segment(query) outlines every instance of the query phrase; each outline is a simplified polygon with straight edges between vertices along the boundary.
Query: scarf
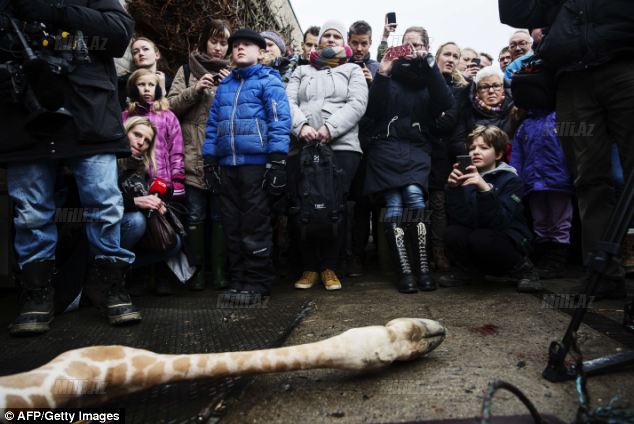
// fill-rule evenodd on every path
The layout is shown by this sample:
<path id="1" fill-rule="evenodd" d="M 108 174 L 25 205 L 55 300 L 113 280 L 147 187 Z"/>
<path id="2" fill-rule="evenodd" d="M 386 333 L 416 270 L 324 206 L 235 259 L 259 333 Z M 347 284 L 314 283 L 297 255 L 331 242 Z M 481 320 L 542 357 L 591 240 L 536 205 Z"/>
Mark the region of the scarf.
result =
<path id="1" fill-rule="evenodd" d="M 421 61 L 425 60 L 421 58 L 411 59 L 400 58 L 395 61 L 392 67 L 391 76 L 394 80 L 412 88 L 419 89 L 425 88 L 427 84 L 423 73 L 422 66 L 428 66 Z"/>
<path id="2" fill-rule="evenodd" d="M 200 53 L 195 51 L 190 54 L 189 61 L 189 66 L 192 73 L 196 79 L 200 79 L 206 73 L 218 74 L 219 71 L 224 68 L 228 68 L 229 61 L 222 59 L 213 58 L 204 53 Z"/>
<path id="3" fill-rule="evenodd" d="M 310 64 L 318 70 L 329 68 L 334 68 L 343 64 L 347 63 L 349 59 L 352 55 L 352 51 L 349 46 L 345 45 L 342 47 L 326 47 L 311 53 L 310 58 Z"/>
<path id="4" fill-rule="evenodd" d="M 493 106 L 486 105 L 484 101 L 478 97 L 476 92 L 473 99 L 473 104 L 475 108 L 485 115 L 489 115 L 493 114 L 497 115 L 501 113 L 504 107 L 505 102 L 506 98 L 503 94 L 499 103 Z"/>

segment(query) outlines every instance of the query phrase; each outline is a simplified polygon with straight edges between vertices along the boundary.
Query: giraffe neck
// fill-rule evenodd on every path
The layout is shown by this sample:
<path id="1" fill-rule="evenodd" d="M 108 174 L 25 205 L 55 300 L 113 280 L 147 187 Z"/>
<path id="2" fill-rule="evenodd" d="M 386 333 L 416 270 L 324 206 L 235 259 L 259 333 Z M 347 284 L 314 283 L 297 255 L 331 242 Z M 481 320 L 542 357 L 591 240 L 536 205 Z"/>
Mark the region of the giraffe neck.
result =
<path id="1" fill-rule="evenodd" d="M 0 377 L 0 410 L 8 408 L 58 408 L 70 403 L 97 404 L 117 396 L 147 389 L 165 383 L 205 378 L 276 372 L 318 368 L 335 368 L 355 370 L 366 370 L 384 366 L 398 360 L 408 360 L 433 350 L 444 339 L 445 330 L 439 323 L 428 320 L 398 319 L 390 321 L 386 326 L 372 326 L 352 329 L 331 338 L 313 343 L 281 348 L 243 352 L 215 353 L 180 355 L 158 354 L 150 351 L 122 346 L 94 346 L 65 352 L 41 367 L 24 373 Z M 424 335 L 431 338 L 429 343 L 412 343 L 412 339 L 420 341 Z"/>
<path id="2" fill-rule="evenodd" d="M 28 372 L 0 378 L 0 410 L 9 406 L 19 408 L 59 408 L 80 398 L 87 403 L 101 403 L 110 398 L 139 391 L 165 383 L 206 378 L 253 374 L 314 368 L 330 362 L 324 358 L 325 341 L 300 346 L 242 352 L 179 355 L 159 354 L 150 351 L 122 346 L 97 346 L 74 350 L 63 354 L 41 367 Z"/>

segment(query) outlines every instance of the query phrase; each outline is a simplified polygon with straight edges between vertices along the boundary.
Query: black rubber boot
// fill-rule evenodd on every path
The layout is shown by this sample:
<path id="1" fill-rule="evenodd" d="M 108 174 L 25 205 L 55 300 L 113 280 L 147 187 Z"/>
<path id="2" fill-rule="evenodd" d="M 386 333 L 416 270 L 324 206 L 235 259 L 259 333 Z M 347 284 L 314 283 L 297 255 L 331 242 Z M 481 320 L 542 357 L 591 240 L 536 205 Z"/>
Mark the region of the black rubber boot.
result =
<path id="1" fill-rule="evenodd" d="M 416 261 L 416 267 L 418 274 L 417 281 L 419 290 L 424 291 L 433 291 L 437 289 L 437 286 L 432 277 L 430 269 L 427 251 L 427 227 L 425 223 L 419 221 L 418 223 L 412 224 L 408 227 L 408 235 L 412 245 L 414 254 L 413 255 Z"/>
<path id="2" fill-rule="evenodd" d="M 129 267 L 128 263 L 121 261 L 111 261 L 103 259 L 97 259 L 90 268 L 86 279 L 85 290 L 86 294 L 95 306 L 104 311 L 111 325 L 123 325 L 135 323 L 141 321 L 141 315 L 137 308 L 133 305 L 131 299 L 124 286 L 125 282 L 125 273 Z"/>
<path id="3" fill-rule="evenodd" d="M 52 276 L 54 272 L 54 261 L 50 260 L 48 261 L 40 261 L 28 263 L 24 265 L 20 275 L 22 290 L 20 298 L 20 311 L 14 321 L 9 327 L 10 334 L 15 336 L 20 335 L 35 335 L 47 332 L 50 328 L 50 324 L 54 316 L 54 290 L 51 284 Z"/>
<path id="4" fill-rule="evenodd" d="M 205 238 L 204 225 L 191 225 L 187 227 L 187 238 L 186 238 L 190 251 L 194 253 L 196 260 L 197 271 L 194 275 L 188 282 L 188 287 L 194 291 L 200 291 L 206 288 L 206 276 L 205 271 L 206 267 L 204 263 L 204 244 Z"/>
<path id="5" fill-rule="evenodd" d="M 396 223 L 385 223 L 385 230 L 386 238 L 391 251 L 394 262 L 395 262 L 399 278 L 397 285 L 398 291 L 402 293 L 417 293 L 416 282 L 408 257 L 405 233 L 404 229 Z"/>

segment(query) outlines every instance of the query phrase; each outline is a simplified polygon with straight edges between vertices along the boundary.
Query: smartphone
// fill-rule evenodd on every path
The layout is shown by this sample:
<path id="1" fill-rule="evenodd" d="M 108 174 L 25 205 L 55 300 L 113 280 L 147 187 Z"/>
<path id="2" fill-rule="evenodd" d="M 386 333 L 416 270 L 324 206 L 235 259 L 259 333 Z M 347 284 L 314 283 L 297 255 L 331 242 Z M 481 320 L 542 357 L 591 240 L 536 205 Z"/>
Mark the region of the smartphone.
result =
<path id="1" fill-rule="evenodd" d="M 216 74 L 218 75 L 214 75 L 212 79 L 214 84 L 215 85 L 219 85 L 223 78 L 220 74 Z"/>
<path id="2" fill-rule="evenodd" d="M 362 68 L 364 68 L 366 66 L 364 61 L 354 61 L 355 64 Z"/>
<path id="3" fill-rule="evenodd" d="M 395 12 L 390 12 L 386 14 L 387 25 L 388 24 L 396 24 L 396 16 Z"/>
<path id="4" fill-rule="evenodd" d="M 385 53 L 388 59 L 397 59 L 401 57 L 412 55 L 414 53 L 411 45 L 408 44 L 399 46 L 392 47 L 387 49 L 386 53 Z"/>
<path id="5" fill-rule="evenodd" d="M 467 174 L 468 172 L 467 167 L 472 165 L 472 161 L 470 156 L 468 155 L 458 155 L 456 157 L 458 164 L 458 168 L 463 174 Z"/>
<path id="6" fill-rule="evenodd" d="M 469 68 L 478 67 L 478 69 L 481 65 L 481 59 L 479 58 L 474 58 L 468 65 L 467 67 Z"/>

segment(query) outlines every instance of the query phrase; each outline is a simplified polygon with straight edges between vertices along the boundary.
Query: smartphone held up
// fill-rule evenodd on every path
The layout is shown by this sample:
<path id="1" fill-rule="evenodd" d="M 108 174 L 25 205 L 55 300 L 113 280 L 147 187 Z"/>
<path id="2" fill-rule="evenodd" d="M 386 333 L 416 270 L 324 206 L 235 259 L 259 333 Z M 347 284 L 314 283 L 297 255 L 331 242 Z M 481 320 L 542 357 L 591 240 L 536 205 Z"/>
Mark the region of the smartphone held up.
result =
<path id="1" fill-rule="evenodd" d="M 403 57 L 413 55 L 414 52 L 412 47 L 409 43 L 404 45 L 402 45 L 388 48 L 385 54 L 388 60 L 394 60 Z"/>
<path id="2" fill-rule="evenodd" d="M 456 157 L 458 165 L 458 169 L 464 174 L 470 173 L 469 172 L 466 167 L 473 165 L 472 158 L 468 155 L 458 155 Z"/>

